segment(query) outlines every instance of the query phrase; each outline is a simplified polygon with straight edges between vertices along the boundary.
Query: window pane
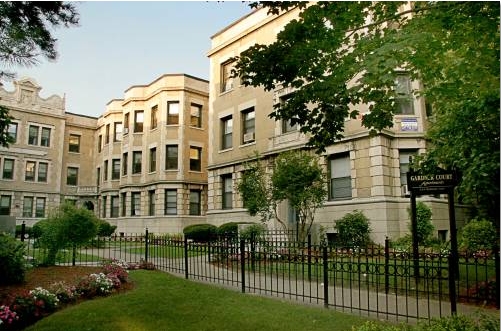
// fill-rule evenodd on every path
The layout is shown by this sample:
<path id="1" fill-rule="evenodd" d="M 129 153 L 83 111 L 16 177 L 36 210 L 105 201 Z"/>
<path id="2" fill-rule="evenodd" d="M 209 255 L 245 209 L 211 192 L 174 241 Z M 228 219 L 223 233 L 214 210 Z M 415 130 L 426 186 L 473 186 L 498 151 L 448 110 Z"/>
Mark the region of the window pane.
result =
<path id="1" fill-rule="evenodd" d="M 110 217 L 115 218 L 119 216 L 119 197 L 117 196 L 112 196 L 111 199 L 111 212 Z"/>
<path id="2" fill-rule="evenodd" d="M 78 168 L 74 167 L 68 167 L 67 170 L 67 185 L 75 186 L 78 185 Z"/>
<path id="3" fill-rule="evenodd" d="M 200 209 L 200 191 L 190 191 L 190 207 L 189 214 L 192 215 L 199 215 L 201 214 Z"/>
<path id="4" fill-rule="evenodd" d="M 233 184 L 231 175 L 226 175 L 222 177 L 222 193 L 223 203 L 222 205 L 223 209 L 230 209 L 233 207 L 232 206 Z"/>
<path id="5" fill-rule="evenodd" d="M 35 217 L 45 217 L 45 202 L 46 202 L 45 198 L 37 198 L 36 200 L 36 204 Z"/>
<path id="6" fill-rule="evenodd" d="M 132 173 L 134 174 L 141 173 L 142 169 L 142 152 L 140 151 L 134 151 L 133 154 L 133 168 Z"/>
<path id="7" fill-rule="evenodd" d="M 29 128 L 28 144 L 31 145 L 37 145 L 38 143 L 38 133 L 39 127 L 37 126 L 30 125 Z"/>
<path id="8" fill-rule="evenodd" d="M 157 119 L 158 107 L 156 104 L 155 106 L 151 108 L 151 129 L 155 129 L 157 126 Z"/>
<path id="9" fill-rule="evenodd" d="M 168 102 L 167 105 L 167 124 L 170 125 L 179 124 L 179 102 Z"/>
<path id="10" fill-rule="evenodd" d="M 143 132 L 144 113 L 143 111 L 135 111 L 134 131 L 135 132 Z"/>
<path id="11" fill-rule="evenodd" d="M 254 141 L 255 139 L 255 112 L 253 107 L 242 112 L 242 116 L 243 124 L 242 122 L 243 131 L 242 129 L 243 139 L 243 143 L 249 143 Z"/>
<path id="12" fill-rule="evenodd" d="M 11 203 L 11 196 L 3 195 L 1 196 L 0 197 L 0 215 L 10 215 Z"/>
<path id="13" fill-rule="evenodd" d="M 132 201 L 131 216 L 140 216 L 141 212 L 140 210 L 141 208 L 141 197 L 139 192 L 133 192 L 132 195 Z"/>
<path id="14" fill-rule="evenodd" d="M 124 114 L 124 118 L 123 131 L 124 134 L 128 134 L 129 128 L 129 118 L 130 114 L 129 113 L 125 113 L 127 114 Z"/>
<path id="15" fill-rule="evenodd" d="M 50 146 L 50 137 L 51 129 L 49 128 L 42 128 L 41 135 L 41 146 L 48 147 Z"/>
<path id="16" fill-rule="evenodd" d="M 156 148 L 151 148 L 150 151 L 150 165 L 149 172 L 155 172 L 156 170 Z"/>
<path id="17" fill-rule="evenodd" d="M 80 140 L 80 136 L 78 135 L 70 135 L 69 138 L 69 152 L 72 152 L 79 153 Z"/>
<path id="18" fill-rule="evenodd" d="M 350 198 L 352 197 L 351 188 L 351 166 L 350 162 L 349 155 L 339 155 L 334 158 L 330 160 L 330 199 Z"/>
<path id="19" fill-rule="evenodd" d="M 122 140 L 122 136 L 123 126 L 121 122 L 115 122 L 114 125 L 114 142 L 117 142 Z"/>
<path id="20" fill-rule="evenodd" d="M 110 124 L 108 124 L 106 125 L 105 138 L 105 144 L 108 144 L 109 143 L 110 129 Z"/>
<path id="21" fill-rule="evenodd" d="M 201 127 L 201 117 L 202 107 L 201 105 L 191 104 L 190 115 L 190 125 L 196 127 Z"/>
<path id="22" fill-rule="evenodd" d="M 166 189 L 165 192 L 165 209 L 164 213 L 167 215 L 176 215 L 177 213 L 177 190 L 173 189 Z"/>
<path id="23" fill-rule="evenodd" d="M 35 180 L 35 176 L 36 162 L 31 161 L 27 161 L 26 165 L 25 176 L 25 181 L 33 181 Z"/>
<path id="24" fill-rule="evenodd" d="M 179 168 L 178 167 L 178 146 L 176 145 L 167 145 L 166 148 L 166 165 L 165 169 L 167 170 L 171 170 Z"/>
<path id="25" fill-rule="evenodd" d="M 105 160 L 104 162 L 103 173 L 103 177 L 104 181 L 107 181 L 108 179 L 108 160 Z"/>
<path id="26" fill-rule="evenodd" d="M 18 124 L 16 123 L 10 123 L 8 129 L 8 134 L 12 139 L 12 143 L 15 143 L 17 140 L 17 134 Z"/>
<path id="27" fill-rule="evenodd" d="M 112 180 L 115 180 L 120 178 L 120 159 L 113 159 L 112 162 Z"/>
<path id="28" fill-rule="evenodd" d="M 154 216 L 155 214 L 155 192 L 154 190 L 150 190 L 148 193 L 149 199 L 149 206 L 148 210 L 149 212 L 149 216 Z"/>
<path id="29" fill-rule="evenodd" d="M 13 179 L 14 160 L 12 159 L 4 159 L 3 168 L 3 173 L 2 178 L 5 179 Z"/>
<path id="30" fill-rule="evenodd" d="M 221 92 L 225 92 L 230 90 L 233 89 L 233 78 L 229 77 L 231 76 L 231 71 L 234 65 L 233 61 L 229 62 L 227 62 L 221 65 Z"/>
<path id="31" fill-rule="evenodd" d="M 407 115 L 414 114 L 413 103 L 412 91 L 411 86 L 411 82 L 409 76 L 403 75 L 398 75 L 395 80 L 396 104 L 396 114 L 403 114 Z"/>
<path id="32" fill-rule="evenodd" d="M 33 217 L 33 197 L 24 197 L 23 202 L 23 217 Z"/>
<path id="33" fill-rule="evenodd" d="M 122 173 L 123 175 L 127 175 L 128 167 L 128 153 L 123 153 L 122 169 Z"/>
<path id="34" fill-rule="evenodd" d="M 222 119 L 222 149 L 227 149 L 232 147 L 232 140 L 233 124 L 232 117 L 229 117 Z"/>
<path id="35" fill-rule="evenodd" d="M 190 170 L 195 171 L 201 171 L 201 148 L 197 147 L 190 147 Z"/>
<path id="36" fill-rule="evenodd" d="M 38 165 L 38 182 L 47 182 L 48 163 L 46 163 L 40 162 Z"/>

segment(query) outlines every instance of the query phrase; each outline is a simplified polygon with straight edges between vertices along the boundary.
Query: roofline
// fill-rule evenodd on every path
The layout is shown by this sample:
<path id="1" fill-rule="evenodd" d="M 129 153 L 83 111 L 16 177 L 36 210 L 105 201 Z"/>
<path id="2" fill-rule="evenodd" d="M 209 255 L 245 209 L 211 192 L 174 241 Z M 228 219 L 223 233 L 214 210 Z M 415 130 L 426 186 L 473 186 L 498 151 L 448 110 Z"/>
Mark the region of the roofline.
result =
<path id="1" fill-rule="evenodd" d="M 155 80 L 148 84 L 138 85 L 133 85 L 126 89 L 124 92 L 125 93 L 131 89 L 133 88 L 142 87 L 147 87 L 152 85 L 158 81 L 165 77 L 174 76 L 182 76 L 190 78 L 201 81 L 207 83 L 209 83 L 209 81 L 192 75 L 181 73 L 177 74 L 164 74 L 157 78 Z"/>

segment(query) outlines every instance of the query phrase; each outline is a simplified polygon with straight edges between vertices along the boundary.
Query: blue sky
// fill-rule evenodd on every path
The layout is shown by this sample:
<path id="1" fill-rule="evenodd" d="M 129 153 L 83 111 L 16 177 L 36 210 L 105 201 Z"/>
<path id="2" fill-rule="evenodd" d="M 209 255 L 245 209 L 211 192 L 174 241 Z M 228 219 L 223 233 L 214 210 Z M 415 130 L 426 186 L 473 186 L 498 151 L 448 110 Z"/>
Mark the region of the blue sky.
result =
<path id="1" fill-rule="evenodd" d="M 247 2 L 235 1 L 216 2 L 212 1 L 157 1 L 149 2 L 141 1 L 133 2 L 124 1 L 98 2 L 74 2 L 81 17 L 79 27 L 57 28 L 53 34 L 58 40 L 57 48 L 60 56 L 54 63 L 41 59 L 37 66 L 29 68 L 14 67 L 10 69 L 17 73 L 17 78 L 33 77 L 42 88 L 40 95 L 45 98 L 53 94 L 66 95 L 66 111 L 96 117 L 103 113 L 106 105 L 111 99 L 122 98 L 126 89 L 132 85 L 148 84 L 164 73 L 185 73 L 205 79 L 209 79 L 209 61 L 206 55 L 210 47 L 210 37 L 222 29 L 252 11 Z M 5 87 L 8 91 L 13 89 L 12 84 L 6 82 Z"/>

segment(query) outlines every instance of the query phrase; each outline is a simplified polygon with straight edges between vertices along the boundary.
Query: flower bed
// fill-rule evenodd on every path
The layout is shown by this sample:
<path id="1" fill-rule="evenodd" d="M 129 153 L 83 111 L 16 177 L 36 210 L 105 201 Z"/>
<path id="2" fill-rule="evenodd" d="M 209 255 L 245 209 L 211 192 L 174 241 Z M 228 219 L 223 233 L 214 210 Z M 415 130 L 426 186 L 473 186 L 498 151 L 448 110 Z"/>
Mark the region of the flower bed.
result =
<path id="1" fill-rule="evenodd" d="M 97 296 L 106 296 L 122 288 L 124 284 L 128 283 L 128 270 L 130 266 L 123 261 L 115 260 L 107 260 L 102 262 L 100 272 L 90 274 L 80 278 L 76 284 L 69 284 L 64 281 L 54 282 L 46 288 L 41 287 L 37 287 L 31 290 L 24 290 L 13 295 L 0 305 L 0 330 L 20 330 L 34 323 L 40 319 L 69 304 L 72 304 L 80 300 L 90 299 Z M 137 266 L 131 266 L 135 269 Z"/>

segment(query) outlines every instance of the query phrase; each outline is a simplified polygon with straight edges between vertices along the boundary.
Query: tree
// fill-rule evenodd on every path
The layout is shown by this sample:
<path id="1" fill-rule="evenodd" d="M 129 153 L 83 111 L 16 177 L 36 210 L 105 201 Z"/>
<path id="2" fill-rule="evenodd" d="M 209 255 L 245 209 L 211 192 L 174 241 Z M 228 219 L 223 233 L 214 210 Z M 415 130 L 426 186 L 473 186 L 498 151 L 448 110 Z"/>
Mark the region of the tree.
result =
<path id="1" fill-rule="evenodd" d="M 369 112 L 362 117 L 362 123 L 373 135 L 393 125 L 393 116 L 400 101 L 395 82 L 400 69 L 413 78 L 422 81 L 422 89 L 413 93 L 426 99 L 435 114 L 428 135 L 430 144 L 423 164 L 436 164 L 461 171 L 462 179 L 459 188 L 462 200 L 473 203 L 495 220 L 499 220 L 499 89 L 500 79 L 499 18 L 500 6 L 498 2 L 413 2 L 404 6 L 405 2 L 320 2 L 313 4 L 293 2 L 258 2 L 251 5 L 269 7 L 269 14 L 277 14 L 284 10 L 299 9 L 299 17 L 289 22 L 277 36 L 277 40 L 269 45 L 256 44 L 236 57 L 235 73 L 246 86 L 261 86 L 270 91 L 280 86 L 298 89 L 285 104 L 276 104 L 270 117 L 300 124 L 301 131 L 310 134 L 310 144 L 320 152 L 343 137 L 345 117 L 358 115 L 362 104 L 367 105 Z"/>
<path id="2" fill-rule="evenodd" d="M 426 245 L 433 233 L 434 227 L 431 220 L 432 216 L 432 212 L 430 208 L 426 204 L 419 200 L 416 205 L 417 236 L 417 240 L 419 245 Z M 409 230 L 412 234 L 412 226 L 413 225 L 409 224 Z M 408 214 L 411 219 L 411 211 L 412 210 L 408 209 Z"/>
<path id="3" fill-rule="evenodd" d="M 369 243 L 370 239 L 369 235 L 371 230 L 370 231 L 369 219 L 360 211 L 355 210 L 353 213 L 348 213 L 340 219 L 335 221 L 335 228 L 338 234 L 338 240 L 340 245 L 348 247 L 363 246 Z"/>
<path id="4" fill-rule="evenodd" d="M 49 29 L 63 25 L 67 27 L 77 25 L 79 20 L 74 4 L 54 1 L 43 2 L 21 1 L 2 1 L 0 5 L 0 66 L 0 80 L 14 78 L 14 74 L 6 69 L 14 65 L 29 66 L 37 64 L 40 56 L 53 60 L 57 59 L 56 40 Z M 6 107 L 0 105 L 0 146 L 8 146 L 12 141 L 7 133 L 11 118 Z"/>
<path id="5" fill-rule="evenodd" d="M 55 209 L 48 218 L 37 223 L 41 230 L 40 242 L 42 246 L 48 249 L 47 255 L 43 264 L 50 265 L 55 264 L 57 252 L 61 249 L 67 247 L 75 248 L 78 244 L 84 244 L 97 235 L 99 219 L 90 211 L 81 207 L 77 207 L 72 204 L 66 203 Z"/>
<path id="6" fill-rule="evenodd" d="M 278 213 L 278 207 L 281 202 L 288 201 L 290 207 L 294 209 L 298 215 L 299 240 L 303 241 L 310 232 L 314 219 L 316 209 L 322 206 L 327 195 L 325 174 L 318 162 L 318 158 L 310 153 L 303 151 L 288 151 L 278 155 L 274 161 L 270 172 L 266 171 L 259 159 L 246 165 L 246 169 L 243 173 L 241 180 L 237 184 L 237 189 L 240 193 L 246 207 L 252 216 L 259 214 L 264 222 L 275 219 L 286 229 L 286 223 L 280 217 Z"/>

